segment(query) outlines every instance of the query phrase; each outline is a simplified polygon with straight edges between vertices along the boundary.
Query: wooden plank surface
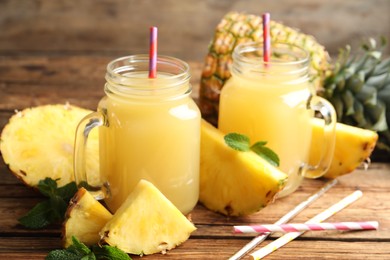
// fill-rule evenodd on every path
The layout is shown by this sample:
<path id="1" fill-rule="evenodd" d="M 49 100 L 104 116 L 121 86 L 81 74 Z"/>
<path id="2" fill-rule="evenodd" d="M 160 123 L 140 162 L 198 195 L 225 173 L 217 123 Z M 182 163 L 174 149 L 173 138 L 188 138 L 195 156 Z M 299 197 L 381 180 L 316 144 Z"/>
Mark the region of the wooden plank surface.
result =
<path id="1" fill-rule="evenodd" d="M 364 38 L 384 36 L 390 38 L 390 2 L 386 0 L 275 0 L 231 0 L 227 1 L 209 0 L 186 1 L 166 0 L 109 0 L 99 1 L 87 0 L 79 1 L 57 0 L 1 0 L 0 5 L 0 53 L 38 53 L 42 52 L 59 53 L 63 52 L 112 53 L 119 55 L 139 53 L 147 53 L 148 37 L 148 26 L 155 25 L 159 27 L 159 49 L 162 53 L 183 59 L 202 62 L 206 53 L 208 44 L 214 33 L 214 29 L 225 13 L 235 10 L 259 15 L 266 11 L 271 13 L 274 20 L 312 35 L 332 54 L 336 54 L 338 49 L 348 44 L 357 47 Z M 390 44 L 387 48 L 388 55 L 390 51 Z"/>

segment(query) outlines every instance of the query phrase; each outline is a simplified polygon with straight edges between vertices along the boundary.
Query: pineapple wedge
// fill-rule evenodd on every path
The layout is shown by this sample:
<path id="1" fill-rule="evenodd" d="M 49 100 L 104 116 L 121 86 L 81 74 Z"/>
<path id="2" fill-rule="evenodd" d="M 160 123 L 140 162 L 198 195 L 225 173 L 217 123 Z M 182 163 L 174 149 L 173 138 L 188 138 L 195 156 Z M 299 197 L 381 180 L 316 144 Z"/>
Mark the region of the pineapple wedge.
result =
<path id="1" fill-rule="evenodd" d="M 201 129 L 200 191 L 200 201 L 209 209 L 226 215 L 233 216 L 247 215 L 258 211 L 272 201 L 278 191 L 282 189 L 287 179 L 287 175 L 282 172 L 259 156 L 253 152 L 242 152 L 234 150 L 225 144 L 224 138 L 224 134 L 219 130 L 204 120 L 202 120 Z"/>
<path id="2" fill-rule="evenodd" d="M 163 253 L 179 245 L 188 239 L 190 235 L 196 228 L 153 184 L 145 180 L 141 180 L 114 215 L 112 219 L 104 226 L 100 233 L 102 240 L 112 246 L 115 246 L 124 251 L 131 254 L 142 255 L 147 255 L 160 252 Z"/>
<path id="3" fill-rule="evenodd" d="M 49 177 L 53 179 L 59 179 L 58 185 L 62 186 L 74 180 L 73 167 L 73 150 L 76 127 L 81 119 L 92 111 L 69 105 L 59 105 L 48 105 L 31 108 L 18 112 L 10 118 L 9 122 L 4 128 L 1 135 L 0 150 L 5 163 L 16 176 L 29 186 L 36 186 L 39 181 Z M 97 132 L 93 130 L 88 140 L 87 153 L 87 170 L 91 179 L 88 183 L 99 183 L 99 178 L 98 137 Z"/>
<path id="4" fill-rule="evenodd" d="M 71 200 L 68 209 L 67 209 L 65 221 L 63 225 L 63 233 L 64 247 L 69 247 L 72 243 L 72 236 L 76 236 L 80 241 L 89 246 L 98 243 L 100 239 L 99 232 L 112 217 L 112 214 L 99 202 L 84 188 L 80 188 Z"/>
<path id="5" fill-rule="evenodd" d="M 340 123 L 336 123 L 336 142 L 332 161 L 329 169 L 324 177 L 332 179 L 351 172 L 368 159 L 375 147 L 379 135 L 373 131 L 360 128 Z M 323 133 L 323 126 L 324 124 L 322 119 L 314 118 L 312 122 L 313 132 L 310 157 L 309 164 L 314 165 L 318 161 L 321 154 L 320 150 L 322 146 L 321 142 Z"/>

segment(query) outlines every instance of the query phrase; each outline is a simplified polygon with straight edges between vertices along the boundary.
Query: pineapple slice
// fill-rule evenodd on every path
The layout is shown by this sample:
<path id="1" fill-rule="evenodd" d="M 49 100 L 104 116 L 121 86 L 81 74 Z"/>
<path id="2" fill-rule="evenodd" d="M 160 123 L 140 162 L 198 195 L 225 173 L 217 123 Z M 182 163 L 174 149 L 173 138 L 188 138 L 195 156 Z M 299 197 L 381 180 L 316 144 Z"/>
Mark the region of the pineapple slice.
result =
<path id="1" fill-rule="evenodd" d="M 379 135 L 373 131 L 360 128 L 340 123 L 336 123 L 336 140 L 333 158 L 329 169 L 323 177 L 330 178 L 334 178 L 351 172 L 368 159 L 375 147 Z M 313 130 L 313 140 L 311 145 L 310 164 L 314 164 L 318 161 L 321 154 L 320 150 L 322 146 L 321 142 L 323 133 L 323 123 L 322 119 L 315 118 L 312 122 Z"/>
<path id="2" fill-rule="evenodd" d="M 145 180 L 141 180 L 132 192 L 110 220 L 100 232 L 103 241 L 107 242 L 110 246 L 115 246 L 124 251 L 131 254 L 144 255 L 152 254 L 160 252 L 164 253 L 182 243 L 188 239 L 190 235 L 196 228 L 156 187 L 151 183 Z"/>
<path id="3" fill-rule="evenodd" d="M 247 215 L 258 211 L 264 207 L 273 200 L 275 194 L 283 188 L 287 178 L 285 174 L 253 152 L 242 152 L 234 150 L 226 145 L 224 139 L 224 134 L 219 130 L 202 119 L 201 132 L 200 189 L 200 200 L 208 209 L 227 215 L 232 216 Z"/>
<path id="4" fill-rule="evenodd" d="M 59 180 L 57 185 L 62 186 L 74 180 L 73 167 L 73 150 L 76 127 L 81 119 L 92 111 L 73 106 L 67 104 L 65 105 L 48 105 L 29 108 L 17 113 L 10 118 L 9 122 L 4 128 L 1 135 L 0 150 L 2 154 L 4 161 L 13 173 L 26 184 L 30 186 L 36 186 L 39 181 L 48 177 Z M 87 170 L 91 178 L 90 183 L 95 183 L 99 182 L 98 177 L 99 170 L 98 153 L 98 134 L 93 130 L 88 140 L 87 153 Z"/>
<path id="5" fill-rule="evenodd" d="M 112 214 L 99 202 L 84 188 L 80 188 L 71 201 L 66 213 L 65 221 L 63 227 L 63 232 L 64 246 L 67 247 L 72 244 L 72 236 L 76 236 L 80 241 L 89 246 L 98 243 L 100 239 L 99 232 L 112 217 Z"/>

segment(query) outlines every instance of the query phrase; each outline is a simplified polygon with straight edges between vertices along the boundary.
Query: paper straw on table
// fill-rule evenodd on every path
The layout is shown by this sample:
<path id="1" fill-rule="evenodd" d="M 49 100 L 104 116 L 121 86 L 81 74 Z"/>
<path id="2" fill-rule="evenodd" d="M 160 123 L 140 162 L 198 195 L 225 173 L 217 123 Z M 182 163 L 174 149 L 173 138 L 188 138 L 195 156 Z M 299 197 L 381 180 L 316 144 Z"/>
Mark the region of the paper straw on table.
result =
<path id="1" fill-rule="evenodd" d="M 356 230 L 374 230 L 378 229 L 379 223 L 376 221 L 365 221 L 361 222 L 344 222 L 322 223 L 292 223 L 276 225 L 276 224 L 250 225 L 234 226 L 234 233 L 258 233 L 281 232 L 286 232 L 312 231 L 335 230 L 343 231 Z"/>
<path id="2" fill-rule="evenodd" d="M 275 224 L 282 224 L 287 222 L 320 197 L 337 183 L 337 179 L 335 179 L 328 182 L 319 190 L 314 194 L 309 197 L 309 198 L 302 202 L 293 209 L 287 213 L 277 221 L 276 220 Z M 257 246 L 262 242 L 268 237 L 270 233 L 266 233 L 258 236 L 253 239 L 242 248 L 229 258 L 229 260 L 237 260 L 242 258 L 246 254 Z"/>
<path id="3" fill-rule="evenodd" d="M 312 223 L 316 223 L 321 222 L 330 217 L 341 210 L 349 205 L 358 199 L 362 196 L 362 191 L 358 190 L 341 200 L 324 211 L 320 213 L 305 223 L 309 224 Z M 274 241 L 262 248 L 251 254 L 252 259 L 260 259 L 276 250 L 294 239 L 304 233 L 304 231 L 300 232 L 292 232 L 288 233 Z"/>

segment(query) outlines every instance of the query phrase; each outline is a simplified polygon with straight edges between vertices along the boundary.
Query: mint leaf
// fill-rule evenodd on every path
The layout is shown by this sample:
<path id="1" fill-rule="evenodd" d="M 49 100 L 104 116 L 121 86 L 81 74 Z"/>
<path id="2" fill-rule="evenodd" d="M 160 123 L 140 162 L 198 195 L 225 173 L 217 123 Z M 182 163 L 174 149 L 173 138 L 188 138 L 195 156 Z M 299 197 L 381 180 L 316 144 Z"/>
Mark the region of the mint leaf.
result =
<path id="1" fill-rule="evenodd" d="M 57 181 L 50 178 L 45 178 L 44 180 L 40 180 L 37 186 L 41 194 L 47 197 L 48 199 L 38 204 L 29 212 L 24 216 L 19 219 L 20 223 L 27 228 L 36 229 L 42 228 L 52 223 L 56 223 L 64 221 L 65 214 L 70 200 L 74 195 L 77 191 L 77 185 L 73 182 L 59 188 L 57 186 Z"/>
<path id="2" fill-rule="evenodd" d="M 248 136 L 242 134 L 236 133 L 229 133 L 224 136 L 225 143 L 230 147 L 233 149 L 240 151 L 249 151 L 251 150 L 264 159 L 272 165 L 276 167 L 279 166 L 280 162 L 278 155 L 272 150 L 264 145 L 268 144 L 266 143 L 268 142 L 262 141 L 257 142 L 251 146 L 250 145 L 250 140 Z"/>
<path id="3" fill-rule="evenodd" d="M 267 161 L 272 165 L 276 167 L 279 166 L 280 162 L 280 160 L 278 156 L 274 151 L 264 145 L 268 144 L 266 143 L 268 142 L 260 141 L 252 145 L 250 149 L 263 158 Z"/>
<path id="4" fill-rule="evenodd" d="M 47 260 L 79 260 L 81 259 L 80 255 L 76 254 L 76 253 L 64 250 L 54 250 L 50 252 L 49 253 L 45 258 Z"/>
<path id="5" fill-rule="evenodd" d="M 51 210 L 51 206 L 49 201 L 45 201 L 40 203 L 39 203 L 24 216 L 18 219 L 19 222 L 24 226 L 31 229 L 38 229 L 50 224 L 49 216 Z"/>
<path id="6" fill-rule="evenodd" d="M 40 180 L 37 186 L 41 194 L 47 197 L 54 195 L 57 188 L 57 180 L 54 180 L 50 178 L 45 178 L 44 180 Z"/>
<path id="7" fill-rule="evenodd" d="M 98 260 L 102 259 L 119 260 L 131 260 L 130 256 L 128 254 L 116 247 L 105 245 L 101 247 L 96 245 L 94 245 L 93 247 L 92 245 L 92 250 Z"/>
<path id="8" fill-rule="evenodd" d="M 236 150 L 241 151 L 249 151 L 250 149 L 249 137 L 246 136 L 238 133 L 229 133 L 224 136 L 225 143 L 230 147 Z"/>
<path id="9" fill-rule="evenodd" d="M 77 186 L 75 182 L 71 182 L 57 189 L 56 194 L 62 198 L 66 201 L 69 201 L 74 195 L 78 190 Z"/>
<path id="10" fill-rule="evenodd" d="M 84 255 L 88 255 L 92 252 L 86 245 L 81 242 L 74 236 L 72 236 L 72 245 L 68 247 L 68 250 L 71 250 L 75 252 L 79 252 L 79 253 Z"/>
<path id="11" fill-rule="evenodd" d="M 91 249 L 81 242 L 75 237 L 73 235 L 72 240 L 72 245 L 65 249 L 61 250 L 53 250 L 46 256 L 45 260 L 107 260 L 131 260 L 128 254 L 117 248 L 106 245 L 101 247 L 97 245 L 92 245 Z"/>

